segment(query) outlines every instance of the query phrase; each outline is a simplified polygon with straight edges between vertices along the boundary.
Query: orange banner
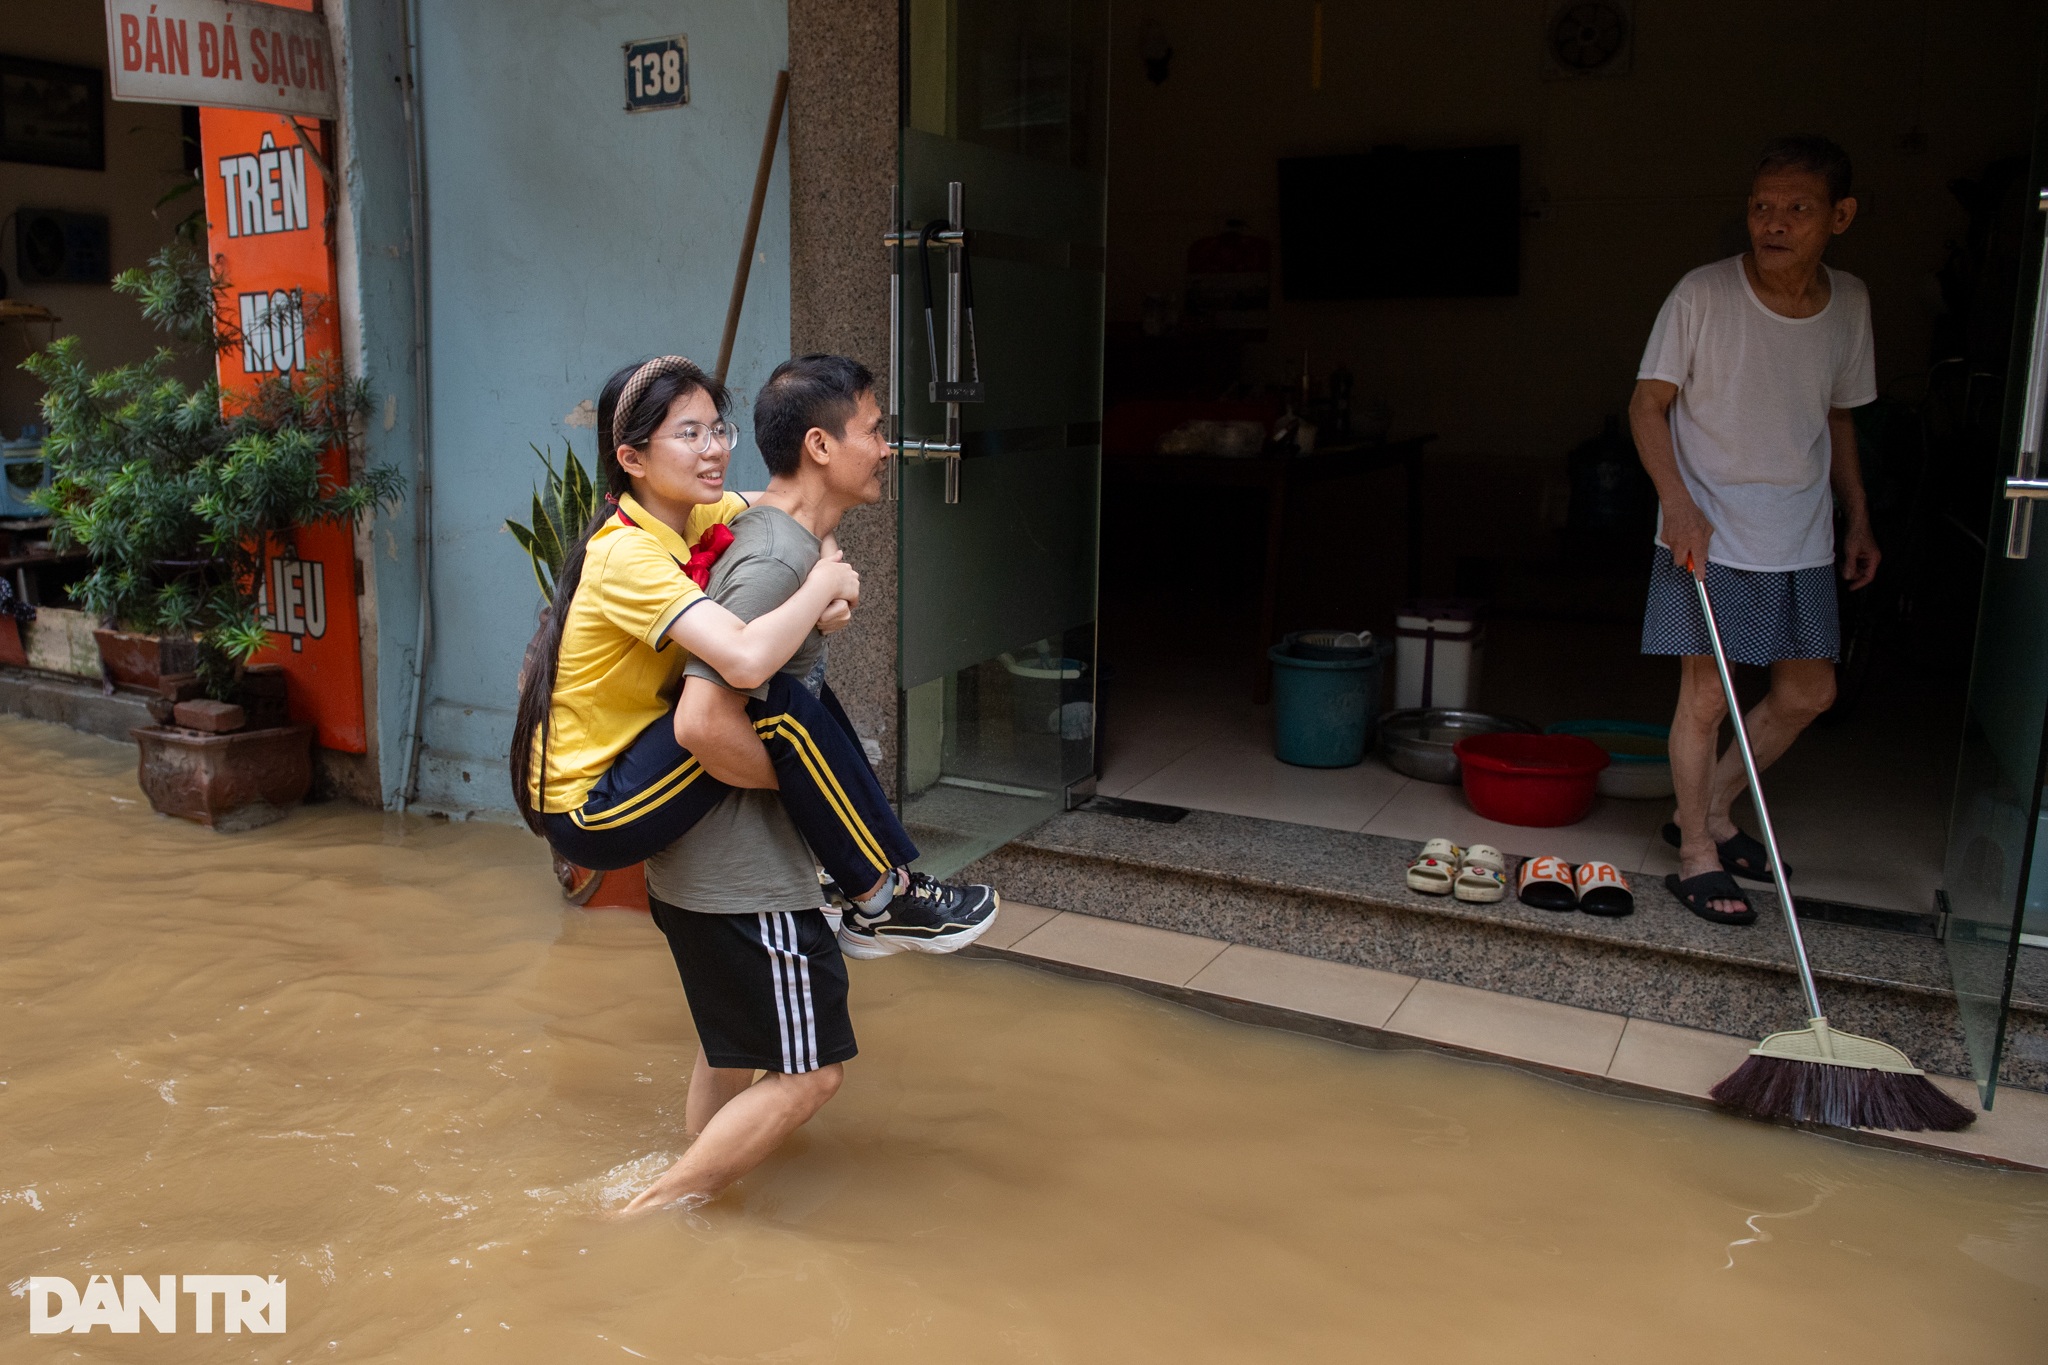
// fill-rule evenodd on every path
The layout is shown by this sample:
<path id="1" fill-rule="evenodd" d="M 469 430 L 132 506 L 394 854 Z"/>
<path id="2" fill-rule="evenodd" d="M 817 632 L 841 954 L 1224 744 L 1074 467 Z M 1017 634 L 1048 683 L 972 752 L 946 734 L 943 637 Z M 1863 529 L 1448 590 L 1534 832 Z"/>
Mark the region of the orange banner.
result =
<path id="1" fill-rule="evenodd" d="M 298 381 L 312 366 L 341 363 L 333 251 L 327 222 L 330 197 L 318 163 L 329 156 L 316 125 L 270 114 L 203 107 L 200 122 L 210 251 L 228 282 L 224 303 L 241 334 L 241 344 L 219 355 L 218 374 L 225 395 L 249 395 L 266 379 L 287 375 Z M 364 753 L 366 744 L 353 535 L 347 527 L 322 526 L 296 531 L 292 546 L 275 546 L 264 561 L 260 604 L 274 643 L 258 660 L 285 666 L 293 718 L 316 726 L 318 744 L 336 750 Z M 345 450 L 327 451 L 326 470 L 338 483 L 349 477 Z"/>

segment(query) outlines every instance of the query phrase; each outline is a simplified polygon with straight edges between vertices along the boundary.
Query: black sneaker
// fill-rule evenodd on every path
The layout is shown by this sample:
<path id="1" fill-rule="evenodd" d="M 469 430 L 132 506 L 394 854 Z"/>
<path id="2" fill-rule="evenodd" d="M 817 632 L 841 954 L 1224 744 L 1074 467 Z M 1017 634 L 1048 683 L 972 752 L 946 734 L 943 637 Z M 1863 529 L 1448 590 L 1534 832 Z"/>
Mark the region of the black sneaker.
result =
<path id="1" fill-rule="evenodd" d="M 910 873 L 908 887 L 898 892 L 883 909 L 871 915 L 856 904 L 848 904 L 837 936 L 842 950 L 849 958 L 874 959 L 905 950 L 934 954 L 948 954 L 977 940 L 994 922 L 1000 909 L 1000 896 L 987 885 L 942 883 L 923 873 Z"/>

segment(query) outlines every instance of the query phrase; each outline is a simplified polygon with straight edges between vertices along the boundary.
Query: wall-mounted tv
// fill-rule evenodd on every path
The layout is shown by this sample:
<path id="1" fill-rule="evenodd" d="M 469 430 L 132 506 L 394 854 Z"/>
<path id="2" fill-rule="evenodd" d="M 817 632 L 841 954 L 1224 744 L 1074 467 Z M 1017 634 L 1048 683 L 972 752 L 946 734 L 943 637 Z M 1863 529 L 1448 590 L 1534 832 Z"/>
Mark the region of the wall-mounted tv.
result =
<path id="1" fill-rule="evenodd" d="M 1437 150 L 1384 146 L 1366 153 L 1282 159 L 1279 163 L 1279 208 L 1282 293 L 1288 300 L 1332 300 L 1514 296 L 1519 290 L 1521 201 L 1519 146 L 1504 145 Z"/>

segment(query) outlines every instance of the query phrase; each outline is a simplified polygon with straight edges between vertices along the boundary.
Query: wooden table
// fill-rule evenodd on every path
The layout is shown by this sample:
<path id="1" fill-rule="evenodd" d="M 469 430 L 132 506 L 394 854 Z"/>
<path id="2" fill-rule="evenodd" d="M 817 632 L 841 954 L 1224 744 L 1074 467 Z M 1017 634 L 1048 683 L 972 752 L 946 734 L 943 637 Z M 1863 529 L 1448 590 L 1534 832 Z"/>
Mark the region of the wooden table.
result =
<path id="1" fill-rule="evenodd" d="M 1266 500 L 1266 549 L 1261 588 L 1259 636 L 1261 650 L 1277 641 L 1277 609 L 1287 513 L 1295 489 L 1399 466 L 1406 477 L 1406 595 L 1420 596 L 1422 571 L 1422 478 L 1424 453 L 1435 434 L 1422 434 L 1393 441 L 1325 447 L 1306 455 L 1280 455 L 1243 458 L 1198 455 L 1108 454 L 1104 462 L 1105 480 L 1149 486 L 1188 486 L 1262 490 Z M 1270 698 L 1270 671 L 1262 667 L 1255 670 L 1254 702 L 1262 704 Z"/>
<path id="2" fill-rule="evenodd" d="M 73 565 L 89 558 L 85 551 L 54 551 L 44 546 L 24 553 L 12 553 L 0 556 L 0 573 L 14 574 L 14 596 L 30 606 L 41 606 L 41 593 L 35 589 L 35 580 L 28 576 L 31 569 L 42 569 L 48 565 Z"/>

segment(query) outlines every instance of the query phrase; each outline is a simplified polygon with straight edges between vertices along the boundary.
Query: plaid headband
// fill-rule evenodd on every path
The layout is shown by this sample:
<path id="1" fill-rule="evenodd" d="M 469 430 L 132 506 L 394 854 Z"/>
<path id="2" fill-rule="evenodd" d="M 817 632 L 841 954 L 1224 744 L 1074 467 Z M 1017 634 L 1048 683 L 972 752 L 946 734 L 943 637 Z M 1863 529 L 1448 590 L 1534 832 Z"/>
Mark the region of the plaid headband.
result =
<path id="1" fill-rule="evenodd" d="M 618 435 L 626 426 L 634 408 L 655 379 L 663 375 L 697 370 L 695 364 L 685 356 L 667 355 L 649 360 L 637 369 L 622 390 L 615 405 L 612 426 L 614 445 L 618 444 Z"/>

